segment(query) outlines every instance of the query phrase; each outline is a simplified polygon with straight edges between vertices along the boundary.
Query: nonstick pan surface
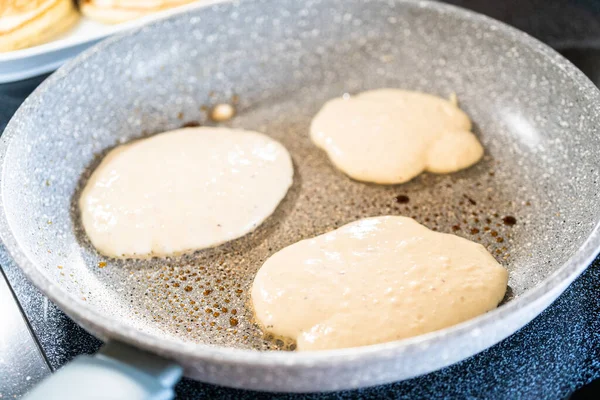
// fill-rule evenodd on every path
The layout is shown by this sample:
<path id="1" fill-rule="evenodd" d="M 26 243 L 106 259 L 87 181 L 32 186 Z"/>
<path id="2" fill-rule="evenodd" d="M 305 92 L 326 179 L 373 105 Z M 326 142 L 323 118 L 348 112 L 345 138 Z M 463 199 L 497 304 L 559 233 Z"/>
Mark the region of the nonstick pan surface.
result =
<path id="1" fill-rule="evenodd" d="M 0 232 L 8 253 L 29 278 L 73 319 L 101 338 L 122 341 L 179 362 L 191 378 L 237 387 L 284 391 L 307 391 L 352 388 L 404 379 L 443 367 L 485 349 L 519 329 L 550 304 L 588 266 L 598 248 L 600 123 L 600 96 L 594 85 L 566 60 L 529 36 L 488 18 L 450 6 L 431 2 L 336 0 L 307 1 L 268 0 L 217 4 L 162 21 L 100 44 L 54 74 L 20 108 L 1 139 L 1 202 Z M 509 293 L 499 309 L 454 327 L 407 340 L 360 348 L 310 353 L 290 352 L 288 344 L 265 337 L 255 325 L 248 307 L 249 289 L 258 267 L 274 252 L 301 239 L 315 236 L 357 219 L 379 215 L 406 215 L 437 231 L 453 233 L 483 244 L 509 272 Z M 225 245 L 184 256 L 140 261 L 104 259 L 95 252 L 81 229 L 75 200 L 93 168 L 110 148 L 127 141 L 186 125 L 213 125 L 207 113 L 217 103 L 234 103 L 238 115 L 222 125 L 261 131 L 282 142 L 292 154 L 295 168 L 294 184 L 274 214 L 253 233 Z M 355 182 L 334 169 L 324 153 L 309 142 L 309 122 L 325 101 L 336 96 L 384 87 L 418 90 L 446 97 L 456 93 L 460 106 L 468 113 L 487 152 L 483 161 L 468 170 L 450 175 L 424 174 L 404 185 L 381 186 Z"/>

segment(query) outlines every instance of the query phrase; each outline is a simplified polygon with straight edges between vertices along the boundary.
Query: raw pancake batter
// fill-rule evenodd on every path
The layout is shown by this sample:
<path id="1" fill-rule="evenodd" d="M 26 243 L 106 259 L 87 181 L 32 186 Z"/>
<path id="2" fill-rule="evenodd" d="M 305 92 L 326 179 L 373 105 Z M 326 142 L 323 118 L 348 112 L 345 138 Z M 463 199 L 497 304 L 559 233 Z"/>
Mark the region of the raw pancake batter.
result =
<path id="1" fill-rule="evenodd" d="M 93 173 L 79 200 L 83 225 L 92 243 L 104 255 L 116 257 L 141 257 L 172 254 L 214 246 L 242 236 L 253 230 L 273 212 L 292 184 L 293 168 L 290 156 L 282 145 L 265 135 L 255 132 L 222 128 L 201 127 L 176 130 L 120 146 L 111 151 Z"/>
<path id="2" fill-rule="evenodd" d="M 483 155 L 483 148 L 471 130 L 471 122 L 468 116 L 452 102 L 429 94 L 393 89 L 380 89 L 334 99 L 326 103 L 312 121 L 311 138 L 316 145 L 326 151 L 330 159 L 337 168 L 356 180 L 385 184 L 396 184 L 406 182 L 425 171 L 437 173 L 451 173 L 468 167 L 479 161 Z"/>
<path id="3" fill-rule="evenodd" d="M 435 331 L 467 320 L 495 308 L 502 300 L 507 286 L 508 272 L 480 245 L 454 235 L 434 232 L 407 217 L 383 216 L 356 221 L 331 232 L 287 246 L 269 258 L 257 273 L 252 288 L 252 300 L 257 321 L 267 331 L 279 336 L 295 339 L 299 351 L 354 347 L 396 340 Z"/>

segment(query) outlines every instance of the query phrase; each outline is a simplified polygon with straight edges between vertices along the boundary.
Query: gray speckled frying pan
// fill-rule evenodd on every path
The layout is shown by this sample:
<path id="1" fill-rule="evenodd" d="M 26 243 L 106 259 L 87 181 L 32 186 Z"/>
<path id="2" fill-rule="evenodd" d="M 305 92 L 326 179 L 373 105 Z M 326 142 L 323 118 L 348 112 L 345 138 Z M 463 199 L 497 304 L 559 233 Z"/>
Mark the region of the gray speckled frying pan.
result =
<path id="1" fill-rule="evenodd" d="M 597 252 L 599 215 L 600 93 L 575 67 L 550 49 L 522 33 L 483 16 L 438 3 L 407 1 L 322 0 L 309 2 L 268 0 L 211 5 L 140 29 L 98 45 L 54 74 L 19 109 L 0 141 L 1 199 L 0 233 L 10 256 L 36 285 L 78 323 L 102 339 L 112 342 L 100 356 L 79 358 L 32 394 L 39 395 L 68 382 L 76 398 L 82 388 L 93 394 L 115 390 L 128 398 L 154 393 L 166 399 L 182 365 L 186 376 L 213 383 L 250 389 L 286 391 L 315 391 L 354 388 L 410 378 L 454 363 L 487 348 L 519 329 L 547 307 L 586 267 Z M 247 308 L 249 288 L 259 265 L 277 249 L 362 217 L 384 214 L 410 215 L 431 228 L 454 233 L 484 244 L 510 272 L 510 293 L 498 309 L 457 326 L 406 340 L 352 349 L 306 353 L 290 352 L 283 343 L 262 335 Z M 191 123 L 210 124 L 206 109 L 223 101 L 237 104 L 238 116 L 223 125 L 263 131 L 285 144 L 295 162 L 295 183 L 275 214 L 253 233 L 225 245 L 186 256 L 133 262 L 104 259 L 95 252 L 82 232 L 74 199 L 101 156 L 118 143 Z M 448 96 L 455 92 L 463 109 L 471 116 L 487 152 L 484 161 L 453 176 L 425 174 L 402 186 L 378 186 L 353 181 L 334 169 L 324 154 L 308 141 L 310 119 L 328 98 L 380 87 L 397 87 Z"/>

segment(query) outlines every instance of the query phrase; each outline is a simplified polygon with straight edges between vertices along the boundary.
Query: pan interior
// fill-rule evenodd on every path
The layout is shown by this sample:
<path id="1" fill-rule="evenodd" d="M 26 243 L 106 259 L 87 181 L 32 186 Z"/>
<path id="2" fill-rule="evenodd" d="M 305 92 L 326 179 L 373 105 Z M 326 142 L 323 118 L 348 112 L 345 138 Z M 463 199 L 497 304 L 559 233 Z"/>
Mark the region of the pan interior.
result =
<path id="1" fill-rule="evenodd" d="M 255 273 L 265 259 L 285 246 L 364 217 L 380 215 L 407 215 L 438 231 L 454 233 L 485 245 L 510 274 L 508 301 L 530 289 L 554 272 L 583 244 L 598 220 L 598 119 L 589 107 L 590 95 L 578 86 L 576 79 L 537 49 L 526 47 L 509 33 L 490 28 L 486 21 L 470 19 L 413 2 L 341 0 L 306 2 L 289 1 L 246 2 L 215 6 L 152 25 L 90 53 L 25 104 L 20 116 L 8 128 L 13 135 L 4 162 L 2 185 L 4 207 L 12 231 L 28 258 L 75 301 L 151 334 L 182 341 L 258 349 L 286 349 L 284 342 L 267 340 L 253 323 L 247 297 Z M 294 185 L 275 213 L 253 233 L 225 245 L 179 257 L 141 261 L 116 261 L 99 257 L 82 232 L 75 202 L 82 185 L 105 152 L 119 143 L 192 123 L 210 124 L 207 110 L 217 103 L 235 103 L 238 116 L 223 125 L 261 131 L 282 142 L 291 153 L 295 166 Z M 484 160 L 468 170 L 451 175 L 424 174 L 404 185 L 382 186 L 354 182 L 333 168 L 324 153 L 311 144 L 308 137 L 309 122 L 326 99 L 384 86 L 429 92 L 445 97 L 456 92 L 461 107 L 470 115 L 487 153 Z"/>

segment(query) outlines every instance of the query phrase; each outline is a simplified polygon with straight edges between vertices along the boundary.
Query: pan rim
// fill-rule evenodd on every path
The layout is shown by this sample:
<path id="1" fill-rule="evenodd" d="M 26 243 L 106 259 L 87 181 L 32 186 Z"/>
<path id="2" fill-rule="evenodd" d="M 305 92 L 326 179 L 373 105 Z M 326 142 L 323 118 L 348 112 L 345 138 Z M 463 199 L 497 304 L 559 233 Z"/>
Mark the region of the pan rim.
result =
<path id="1" fill-rule="evenodd" d="M 519 311 L 535 309 L 535 304 L 549 297 L 556 297 L 589 266 L 599 252 L 600 240 L 600 218 L 586 240 L 563 265 L 537 285 L 508 303 L 485 314 L 454 326 L 415 337 L 391 342 L 353 348 L 308 352 L 259 351 L 196 343 L 188 343 L 139 331 L 133 326 L 99 312 L 92 307 L 81 303 L 72 295 L 64 291 L 31 262 L 12 233 L 5 211 L 3 186 L 5 169 L 5 157 L 10 147 L 11 139 L 20 133 L 17 127 L 19 121 L 27 118 L 27 108 L 33 106 L 44 93 L 91 57 L 118 42 L 137 35 L 178 18 L 184 18 L 190 13 L 184 13 L 137 28 L 108 39 L 84 52 L 61 68 L 38 87 L 19 108 L 7 126 L 0 139 L 0 233 L 4 246 L 0 251 L 6 251 L 14 263 L 24 272 L 28 279 L 73 320 L 93 332 L 102 332 L 105 337 L 123 342 L 178 360 L 209 360 L 253 366 L 280 366 L 284 367 L 305 366 L 334 366 L 358 360 L 395 358 L 403 353 L 439 344 L 450 338 L 454 339 L 468 335 L 476 329 L 490 328 L 512 317 Z M 600 104 L 600 91 L 583 73 L 553 49 L 527 34 L 506 24 L 481 14 L 452 5 L 428 0 L 394 0 L 405 7 L 416 7 L 453 17 L 458 20 L 481 22 L 509 37 L 524 47 L 535 52 L 560 69 L 583 91 L 595 95 L 593 100 Z M 231 1 L 223 0 L 216 2 L 217 6 Z M 195 10 L 216 5 L 212 2 Z M 540 313 L 533 312 L 529 321 Z"/>

